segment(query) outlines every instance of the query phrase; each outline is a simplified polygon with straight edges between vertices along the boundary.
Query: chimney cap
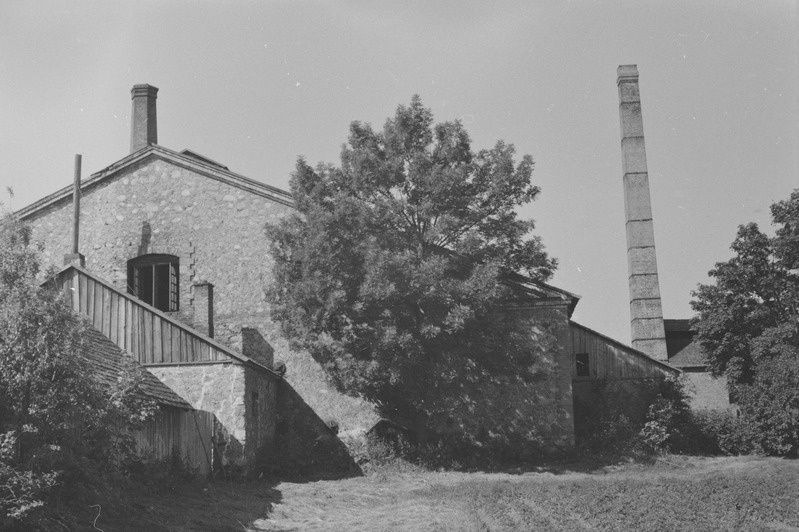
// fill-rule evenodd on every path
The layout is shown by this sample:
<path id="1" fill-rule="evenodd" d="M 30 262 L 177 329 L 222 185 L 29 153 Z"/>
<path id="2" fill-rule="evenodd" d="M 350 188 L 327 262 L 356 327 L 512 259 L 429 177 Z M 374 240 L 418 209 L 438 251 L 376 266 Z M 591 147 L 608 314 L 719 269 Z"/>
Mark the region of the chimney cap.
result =
<path id="1" fill-rule="evenodd" d="M 624 81 L 635 81 L 639 78 L 639 74 L 636 63 L 629 65 L 620 65 L 617 69 L 617 83 Z"/>
<path id="2" fill-rule="evenodd" d="M 139 96 L 157 97 L 158 88 L 154 86 L 147 84 L 137 84 L 132 87 L 131 92 L 132 98 Z"/>

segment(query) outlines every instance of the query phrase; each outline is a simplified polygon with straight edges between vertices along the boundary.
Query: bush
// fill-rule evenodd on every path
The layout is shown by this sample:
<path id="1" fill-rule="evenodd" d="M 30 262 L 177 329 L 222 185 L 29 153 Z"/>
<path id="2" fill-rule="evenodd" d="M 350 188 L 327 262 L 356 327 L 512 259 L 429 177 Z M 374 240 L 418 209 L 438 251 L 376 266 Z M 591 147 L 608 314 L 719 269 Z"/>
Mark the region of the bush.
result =
<path id="1" fill-rule="evenodd" d="M 687 452 L 696 451 L 712 454 L 724 453 L 729 455 L 760 454 L 782 456 L 796 456 L 799 445 L 799 358 L 786 354 L 772 358 L 760 360 L 757 367 L 756 375 L 752 384 L 738 385 L 734 388 L 740 409 L 740 417 L 728 412 L 705 412 L 693 413 L 691 417 L 692 438 L 697 443 L 693 446 L 680 449 Z"/>
<path id="2" fill-rule="evenodd" d="M 677 452 L 691 448 L 693 437 L 690 409 L 688 403 L 688 399 L 682 380 L 673 378 L 667 378 L 659 384 L 659 392 L 647 411 L 646 422 L 640 432 L 641 442 L 656 452 Z"/>
<path id="3" fill-rule="evenodd" d="M 755 379 L 751 385 L 738 385 L 735 390 L 741 409 L 741 421 L 749 427 L 746 431 L 756 452 L 778 456 L 797 456 L 799 452 L 799 353 L 795 350 L 786 350 L 780 355 L 760 360 L 757 365 Z"/>
<path id="4" fill-rule="evenodd" d="M 15 520 L 24 518 L 34 509 L 44 505 L 43 499 L 47 492 L 55 485 L 57 477 L 56 472 L 37 472 L 17 466 L 14 461 L 18 439 L 14 431 L 10 431 L 0 435 L 0 513 L 0 525 L 4 528 L 12 524 L 7 518 Z"/>
<path id="5" fill-rule="evenodd" d="M 696 452 L 703 454 L 748 455 L 756 452 L 756 447 L 753 442 L 754 438 L 752 431 L 752 426 L 731 412 L 721 411 L 702 411 L 692 413 L 692 424 L 693 432 L 696 443 L 694 447 Z"/>

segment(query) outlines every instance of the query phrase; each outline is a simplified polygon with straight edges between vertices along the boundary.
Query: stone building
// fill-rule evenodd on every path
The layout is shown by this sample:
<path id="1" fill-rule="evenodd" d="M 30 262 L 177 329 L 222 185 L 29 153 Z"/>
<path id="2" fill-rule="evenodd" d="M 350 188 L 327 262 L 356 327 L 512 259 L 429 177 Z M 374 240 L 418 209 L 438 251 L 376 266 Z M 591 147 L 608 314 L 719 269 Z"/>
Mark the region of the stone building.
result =
<path id="1" fill-rule="evenodd" d="M 158 144 L 156 114 L 157 87 L 137 85 L 132 88 L 131 153 L 80 182 L 79 248 L 84 257 L 74 257 L 61 275 L 62 286 L 73 295 L 73 308 L 89 316 L 95 328 L 135 358 L 194 408 L 212 413 L 228 448 L 239 447 L 239 462 L 248 466 L 271 455 L 298 467 L 319 465 L 322 456 L 340 456 L 342 447 L 322 420 L 335 420 L 341 432 L 365 432 L 380 419 L 376 410 L 368 401 L 339 393 L 328 383 L 323 370 L 307 353 L 292 351 L 269 316 L 269 302 L 263 290 L 272 273 L 264 226 L 292 211 L 292 199 L 287 192 L 238 174 L 222 164 L 190 150 L 173 151 Z M 569 320 L 579 298 L 569 292 L 519 276 L 511 280 L 518 296 L 506 309 L 531 318 L 531 327 L 544 327 L 556 340 L 545 352 L 540 379 L 535 382 L 473 383 L 453 397 L 453 409 L 465 408 L 472 425 L 461 428 L 470 432 L 485 429 L 484 420 L 502 421 L 514 431 L 549 448 L 569 448 L 575 441 L 574 404 L 592 401 L 601 382 L 612 402 L 629 405 L 656 381 L 679 371 L 659 360 Z M 32 228 L 32 238 L 42 244 L 44 266 L 60 266 L 70 250 L 73 209 L 71 187 L 66 187 L 17 212 Z"/>

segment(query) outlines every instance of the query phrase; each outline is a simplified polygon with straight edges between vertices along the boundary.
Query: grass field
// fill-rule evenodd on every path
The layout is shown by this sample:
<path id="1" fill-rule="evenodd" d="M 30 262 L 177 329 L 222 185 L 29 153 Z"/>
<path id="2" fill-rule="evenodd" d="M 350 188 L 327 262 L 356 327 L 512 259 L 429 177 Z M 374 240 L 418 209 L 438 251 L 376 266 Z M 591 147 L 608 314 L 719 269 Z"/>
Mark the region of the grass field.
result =
<path id="1" fill-rule="evenodd" d="M 106 532 L 117 530 L 217 530 L 221 531 L 320 530 L 463 530 L 467 531 L 530 530 L 799 530 L 799 461 L 764 458 L 695 458 L 669 457 L 652 465 L 629 465 L 608 467 L 587 474 L 568 467 L 524 473 L 463 473 L 412 471 L 400 473 L 384 470 L 359 478 L 331 481 L 271 484 L 264 481 L 234 484 L 191 485 L 168 494 L 153 493 L 141 496 L 124 512 L 100 517 L 95 525 Z"/>

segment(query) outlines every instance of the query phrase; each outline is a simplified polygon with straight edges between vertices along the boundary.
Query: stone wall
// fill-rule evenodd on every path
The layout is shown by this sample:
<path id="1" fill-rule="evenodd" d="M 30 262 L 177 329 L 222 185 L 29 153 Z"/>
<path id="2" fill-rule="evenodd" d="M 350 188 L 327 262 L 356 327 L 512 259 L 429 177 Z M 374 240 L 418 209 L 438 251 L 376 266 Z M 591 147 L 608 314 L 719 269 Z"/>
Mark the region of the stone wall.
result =
<path id="1" fill-rule="evenodd" d="M 540 390 L 542 384 L 536 383 L 536 392 L 541 398 L 535 408 L 535 414 L 539 427 L 539 431 L 552 443 L 553 448 L 560 449 L 574 447 L 574 428 L 571 374 L 572 356 L 569 348 L 570 342 L 569 320 L 566 305 L 562 302 L 543 302 L 526 312 L 531 322 L 531 334 L 539 334 L 543 331 L 552 336 L 553 341 L 548 348 L 548 363 L 551 369 L 545 382 L 546 392 Z"/>
<path id="2" fill-rule="evenodd" d="M 583 380 L 573 382 L 574 414 L 575 433 L 578 443 L 588 436 L 600 429 L 602 421 L 611 421 L 622 415 L 634 424 L 643 424 L 649 407 L 659 391 L 663 377 L 654 377 L 650 378 L 637 378 L 614 380 Z"/>
<path id="3" fill-rule="evenodd" d="M 263 227 L 292 211 L 290 207 L 232 185 L 157 158 L 149 158 L 106 179 L 96 186 L 84 190 L 81 202 L 80 250 L 86 257 L 86 268 L 124 290 L 127 280 L 127 260 L 143 254 L 161 253 L 179 256 L 180 309 L 176 317 L 191 325 L 193 321 L 193 282 L 209 282 L 214 285 L 215 340 L 234 348 L 240 347 L 242 327 L 256 328 L 274 349 L 272 357 L 284 361 L 287 367 L 287 378 L 296 390 L 322 418 L 336 418 L 343 429 L 367 428 L 378 419 L 369 403 L 337 393 L 329 384 L 323 370 L 307 353 L 292 351 L 269 316 L 269 307 L 263 288 L 271 279 L 271 260 Z M 61 267 L 63 256 L 71 250 L 72 202 L 67 199 L 26 218 L 33 230 L 33 239 L 44 244 L 43 265 Z"/>
<path id="4" fill-rule="evenodd" d="M 178 366 L 148 366 L 147 369 L 195 408 L 209 412 L 215 415 L 218 427 L 216 434 L 216 447 L 225 464 L 230 463 L 242 465 L 245 459 L 245 445 L 247 441 L 246 406 L 246 395 L 245 368 L 239 364 L 197 364 Z"/>
<path id="5" fill-rule="evenodd" d="M 572 415 L 571 372 L 571 356 L 567 349 L 569 334 L 566 306 L 564 302 L 544 302 L 534 307 L 519 308 L 507 311 L 508 319 L 522 319 L 541 351 L 531 354 L 524 372 L 505 368 L 484 379 L 460 383 L 460 391 L 452 396 L 448 411 L 433 415 L 426 421 L 432 435 L 443 433 L 466 436 L 467 440 L 476 441 L 493 458 L 530 459 L 542 452 L 565 450 L 574 446 L 574 429 Z"/>
<path id="6" fill-rule="evenodd" d="M 215 443 L 219 458 L 223 460 L 223 466 L 236 465 L 248 470 L 256 463 L 257 456 L 274 445 L 277 405 L 278 379 L 261 371 L 238 364 L 195 364 L 179 366 L 147 366 L 148 370 L 197 409 L 212 413 L 216 419 Z"/>
<path id="7" fill-rule="evenodd" d="M 267 377 L 263 372 L 250 368 L 245 368 L 244 372 L 246 396 L 245 405 L 246 436 L 245 455 L 247 464 L 255 465 L 258 457 L 264 452 L 268 451 L 274 448 L 277 417 L 277 392 L 281 381 L 271 376 Z"/>
<path id="8" fill-rule="evenodd" d="M 330 479 L 347 477 L 361 474 L 360 470 L 354 462 L 347 449 L 336 433 L 305 401 L 287 381 L 279 381 L 277 388 L 277 422 L 274 448 L 261 453 L 260 458 L 260 471 L 286 478 L 303 478 Z"/>

